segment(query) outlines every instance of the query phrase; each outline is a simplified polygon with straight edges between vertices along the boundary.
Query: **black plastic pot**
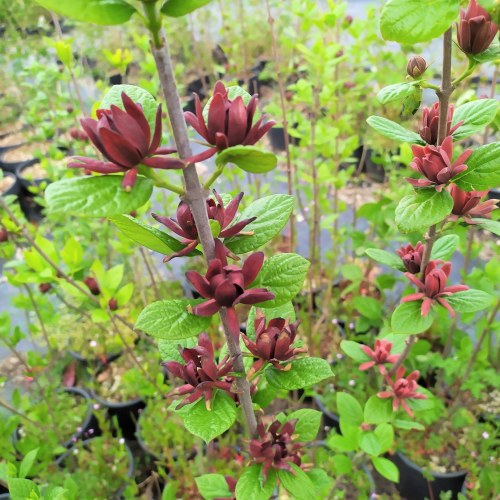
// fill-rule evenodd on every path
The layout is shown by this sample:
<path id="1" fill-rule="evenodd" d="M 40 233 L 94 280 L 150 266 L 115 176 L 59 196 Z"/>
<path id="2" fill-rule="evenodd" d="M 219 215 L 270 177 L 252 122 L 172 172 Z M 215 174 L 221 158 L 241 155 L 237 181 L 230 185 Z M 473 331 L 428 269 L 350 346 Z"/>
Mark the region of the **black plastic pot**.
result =
<path id="1" fill-rule="evenodd" d="M 0 500 L 10 500 L 11 498 L 8 492 L 6 493 L 0 494 Z"/>
<path id="2" fill-rule="evenodd" d="M 0 157 L 0 166 L 3 171 L 11 172 L 16 174 L 17 169 L 23 167 L 30 166 L 38 162 L 39 160 L 35 158 L 32 158 L 28 160 L 19 161 L 15 162 L 9 162 L 4 160 L 4 156 L 6 152 L 4 151 Z"/>
<path id="3" fill-rule="evenodd" d="M 380 165 L 374 162 L 372 158 L 374 155 L 374 150 L 364 145 L 360 145 L 353 153 L 353 156 L 357 159 L 358 163 L 357 171 L 359 170 L 359 166 L 362 160 L 363 162 L 361 172 L 365 173 L 372 181 L 377 182 L 383 182 L 385 178 L 385 172 L 384 168 Z M 363 160 L 363 154 L 365 151 L 364 158 Z"/>
<path id="4" fill-rule="evenodd" d="M 284 128 L 275 126 L 269 130 L 268 135 L 271 145 L 272 149 L 279 151 L 285 151 L 285 139 Z M 298 145 L 300 140 L 289 135 L 289 144 L 294 145 Z"/>
<path id="5" fill-rule="evenodd" d="M 130 479 L 134 476 L 135 467 L 133 454 L 128 444 L 124 443 L 126 447 L 129 461 L 129 465 L 127 473 L 127 478 Z M 56 464 L 61 468 L 65 468 L 64 462 L 73 451 L 74 450 L 69 450 L 57 459 Z M 120 499 L 122 498 L 121 494 L 125 487 L 125 485 L 119 488 L 115 493 L 111 499 Z M 88 449 L 89 444 L 91 443 L 94 438 L 88 439 L 82 442 L 80 445 Z"/>
<path id="6" fill-rule="evenodd" d="M 135 437 L 137 423 L 141 410 L 145 408 L 146 404 L 141 398 L 138 398 L 120 403 L 111 402 L 101 398 L 97 394 L 93 393 L 93 398 L 99 405 L 107 410 L 107 416 L 112 422 L 116 421 L 121 435 L 126 439 L 134 439 Z M 117 433 L 118 429 L 114 429 L 115 433 Z"/>
<path id="7" fill-rule="evenodd" d="M 13 178 L 14 182 L 10 188 L 0 195 L 5 196 L 13 195 L 18 196 L 20 192 L 21 188 L 21 185 L 18 179 L 15 175 L 10 172 L 4 172 L 4 177 L 8 177 Z"/>
<path id="8" fill-rule="evenodd" d="M 400 494 L 408 500 L 420 500 L 426 498 L 441 498 L 441 493 L 451 492 L 451 499 L 456 500 L 463 488 L 467 472 L 463 471 L 448 473 L 438 473 L 430 472 L 434 479 L 430 482 L 423 476 L 423 469 L 415 464 L 401 453 L 398 452 L 390 458 L 398 467 L 400 474 L 400 479 L 397 488 Z"/>
<path id="9" fill-rule="evenodd" d="M 84 390 L 78 387 L 68 387 L 63 389 L 64 392 L 79 396 L 85 399 L 88 404 L 86 415 L 81 425 L 76 430 L 72 437 L 62 444 L 62 446 L 69 449 L 77 442 L 83 439 L 87 439 L 90 437 L 95 437 L 100 435 L 101 431 L 96 417 L 94 416 L 92 402 L 89 394 Z M 13 443 L 15 446 L 19 438 L 19 428 L 13 433 L 12 438 Z"/>
<path id="10" fill-rule="evenodd" d="M 116 75 L 111 75 L 109 78 L 109 84 L 112 85 L 119 85 L 123 83 L 123 78 L 121 74 L 114 74 Z"/>
<path id="11" fill-rule="evenodd" d="M 500 200 L 500 189 L 496 188 L 492 188 L 488 193 L 488 199 L 491 199 Z"/>
<path id="12" fill-rule="evenodd" d="M 106 364 L 111 362 L 117 359 L 122 353 L 120 352 L 116 353 L 112 353 L 104 356 L 106 357 L 106 362 L 99 358 L 91 359 L 86 358 L 74 350 L 68 349 L 68 354 L 77 361 L 85 365 L 93 365 Z"/>
<path id="13" fill-rule="evenodd" d="M 18 164 L 16 170 L 16 174 L 20 181 L 22 186 L 28 190 L 33 186 L 39 186 L 43 181 L 48 183 L 51 181 L 47 179 L 28 179 L 23 176 L 23 171 L 27 168 L 39 162 L 36 158 L 35 161 L 30 162 L 29 164 L 23 163 Z"/>

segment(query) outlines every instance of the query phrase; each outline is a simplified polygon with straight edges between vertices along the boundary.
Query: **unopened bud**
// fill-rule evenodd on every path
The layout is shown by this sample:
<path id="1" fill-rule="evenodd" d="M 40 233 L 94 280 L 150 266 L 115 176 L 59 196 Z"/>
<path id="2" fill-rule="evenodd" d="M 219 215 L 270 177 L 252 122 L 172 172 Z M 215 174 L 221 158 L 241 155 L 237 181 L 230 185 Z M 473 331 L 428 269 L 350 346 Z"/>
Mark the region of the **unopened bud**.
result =
<path id="1" fill-rule="evenodd" d="M 46 294 L 52 287 L 50 283 L 43 283 L 39 285 L 39 290 L 42 294 Z"/>
<path id="2" fill-rule="evenodd" d="M 6 229 L 4 228 L 0 228 L 0 243 L 4 243 L 4 242 L 8 241 L 8 233 Z"/>
<path id="3" fill-rule="evenodd" d="M 92 277 L 88 277 L 84 279 L 84 282 L 89 289 L 92 294 L 95 295 L 99 295 L 100 293 L 100 289 L 96 279 Z"/>
<path id="4" fill-rule="evenodd" d="M 116 299 L 115 298 L 111 298 L 108 303 L 108 306 L 110 310 L 114 311 L 118 309 L 118 304 Z"/>
<path id="5" fill-rule="evenodd" d="M 417 55 L 410 58 L 407 65 L 407 73 L 410 77 L 414 78 L 418 78 L 422 76 L 425 72 L 427 68 L 427 64 L 424 58 Z"/>

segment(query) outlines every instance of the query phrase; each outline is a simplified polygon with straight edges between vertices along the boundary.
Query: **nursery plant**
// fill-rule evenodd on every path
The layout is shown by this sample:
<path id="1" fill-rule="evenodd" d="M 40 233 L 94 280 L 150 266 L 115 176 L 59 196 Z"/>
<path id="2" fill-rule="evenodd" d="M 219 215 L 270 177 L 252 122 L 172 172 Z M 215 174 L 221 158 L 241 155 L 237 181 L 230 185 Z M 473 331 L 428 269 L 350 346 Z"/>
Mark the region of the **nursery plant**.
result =
<path id="1" fill-rule="evenodd" d="M 468 86 L 481 65 L 498 64 L 500 53 L 491 2 L 439 0 L 423 8 L 421 0 L 388 0 L 381 9 L 379 26 L 372 9 L 366 20 L 351 19 L 345 3 L 330 1 L 322 13 L 315 2 L 294 0 L 285 17 L 301 25 L 292 41 L 273 17 L 279 2 L 237 3 L 239 26 L 229 27 L 227 11 L 223 16 L 225 34 L 254 31 L 248 12 L 267 12 L 270 44 L 263 50 L 253 35 L 241 37 L 230 51 L 225 81 L 200 73 L 203 90 L 194 94 L 190 111 L 182 109 L 178 80 L 189 61 L 190 43 L 176 35 L 197 17 L 210 20 L 222 2 L 206 0 L 36 1 L 50 12 L 59 41 L 45 41 L 62 63 L 61 71 L 34 63 L 28 69 L 50 97 L 50 86 L 69 86 L 69 94 L 49 104 L 50 118 L 39 120 L 40 103 L 30 98 L 26 113 L 33 141 L 45 143 L 54 136 L 62 148 L 43 151 L 48 160 L 21 175 L 47 217 L 48 225 L 29 226 L 9 190 L 13 183 L 4 177 L 0 202 L 0 253 L 9 260 L 4 272 L 10 286 L 19 291 L 15 305 L 31 314 L 30 340 L 39 339 L 44 349 L 23 355 L 18 348 L 26 336 L 4 315 L 0 316 L 0 341 L 21 365 L 28 396 L 14 390 L 12 404 L 0 398 L 0 405 L 11 414 L 2 430 L 0 485 L 8 487 L 11 498 L 91 498 L 99 491 L 103 498 L 134 498 L 139 488 L 131 479 L 135 465 L 126 440 L 136 437 L 149 477 L 142 484 L 154 498 L 350 498 L 368 498 L 380 489 L 412 498 L 457 498 L 463 488 L 471 498 L 492 498 L 500 491 L 496 465 L 497 369 L 498 261 L 492 257 L 483 270 L 473 265 L 488 234 L 499 234 L 495 199 L 484 199 L 499 183 L 500 144 L 494 140 L 499 109 L 493 81 L 491 98 L 478 97 Z M 91 25 L 140 28 L 148 37 L 134 34 L 135 47 L 103 47 L 102 56 L 128 83 L 100 87 L 99 101 L 91 108 L 81 96 L 72 40 L 63 37 L 57 15 Z M 353 229 L 343 228 L 338 215 L 344 210 L 341 192 L 366 180 L 361 175 L 374 133 L 383 135 L 384 146 L 370 148 L 370 155 L 384 167 L 383 184 L 370 202 L 354 206 Z M 269 106 L 244 88 L 251 77 L 251 51 L 264 52 L 275 72 L 277 88 Z M 441 68 L 418 55 L 386 54 L 377 30 L 385 40 L 400 43 L 403 49 L 442 39 Z M 280 159 L 266 148 L 275 123 L 283 122 L 285 175 L 279 173 Z M 389 63 L 401 69 L 378 77 L 379 93 L 371 96 L 372 73 L 359 65 Z M 302 222 L 308 235 L 309 260 L 294 252 L 301 239 Z M 129 72 L 136 52 L 141 54 L 142 87 Z M 275 183 L 262 180 L 267 173 L 286 182 L 285 194 L 273 191 Z M 242 186 L 245 176 L 256 181 L 256 187 L 227 193 L 227 185 Z M 333 247 L 325 253 L 321 230 L 329 230 Z M 175 278 L 164 280 L 156 266 L 176 272 Z M 357 217 L 368 223 L 367 235 L 356 229 Z M 82 381 L 90 387 L 91 395 L 71 388 Z M 372 43 L 378 49 L 365 57 L 361 47 Z M 67 169 L 57 168 L 61 155 L 67 156 Z M 462 265 L 451 261 L 454 254 L 463 254 Z M 285 230 L 285 244 L 275 244 Z"/>

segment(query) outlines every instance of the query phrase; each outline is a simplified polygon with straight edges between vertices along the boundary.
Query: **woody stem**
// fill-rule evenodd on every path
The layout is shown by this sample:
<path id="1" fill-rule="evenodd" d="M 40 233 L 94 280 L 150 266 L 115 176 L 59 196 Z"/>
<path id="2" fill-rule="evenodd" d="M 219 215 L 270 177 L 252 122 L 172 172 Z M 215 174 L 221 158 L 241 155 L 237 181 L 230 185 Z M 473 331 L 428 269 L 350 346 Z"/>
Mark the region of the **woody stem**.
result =
<path id="1" fill-rule="evenodd" d="M 177 149 L 181 159 L 186 159 L 192 156 L 191 148 L 185 121 L 178 93 L 167 38 L 161 27 L 156 33 L 152 33 L 152 50 L 164 95 Z M 183 170 L 185 186 L 185 198 L 191 209 L 205 257 L 208 262 L 214 258 L 215 245 L 208 218 L 206 207 L 206 194 L 200 183 L 195 164 L 190 163 Z M 249 382 L 247 381 L 240 347 L 231 334 L 228 324 L 225 309 L 221 308 L 220 316 L 229 352 L 234 359 L 234 366 L 235 372 L 240 375 L 235 379 L 239 393 L 239 399 L 249 434 L 253 436 L 256 432 L 257 423 L 253 408 Z"/>

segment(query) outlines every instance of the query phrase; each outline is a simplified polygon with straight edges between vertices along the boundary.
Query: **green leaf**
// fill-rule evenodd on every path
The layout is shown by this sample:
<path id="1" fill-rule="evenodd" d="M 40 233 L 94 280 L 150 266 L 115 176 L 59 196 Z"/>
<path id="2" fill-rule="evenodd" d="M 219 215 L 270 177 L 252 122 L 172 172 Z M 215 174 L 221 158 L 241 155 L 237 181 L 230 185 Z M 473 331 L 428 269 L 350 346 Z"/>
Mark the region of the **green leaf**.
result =
<path id="1" fill-rule="evenodd" d="M 482 130 L 493 121 L 497 113 L 499 105 L 497 99 L 478 99 L 478 100 L 460 105 L 455 110 L 453 115 L 452 126 L 456 125 L 459 121 L 465 121 L 453 134 L 453 140 L 456 141 L 466 138 Z"/>
<path id="2" fill-rule="evenodd" d="M 298 419 L 297 420 L 294 434 L 298 434 L 298 441 L 305 442 L 313 441 L 317 436 L 321 423 L 322 413 L 319 411 L 311 409 L 300 409 L 293 412 L 287 416 L 287 421 Z"/>
<path id="3" fill-rule="evenodd" d="M 430 226 L 438 223 L 445 219 L 451 212 L 453 207 L 453 199 L 447 190 L 437 191 L 433 188 L 424 188 L 402 198 L 396 209 L 396 215 L 395 220 L 399 230 L 405 233 L 424 230 Z"/>
<path id="4" fill-rule="evenodd" d="M 388 423 L 381 423 L 375 429 L 374 433 L 377 438 L 381 448 L 379 453 L 383 454 L 393 447 L 394 441 L 394 430 L 392 426 Z"/>
<path id="5" fill-rule="evenodd" d="M 259 307 L 265 308 L 270 307 L 276 307 L 284 304 L 288 302 L 298 294 L 302 287 L 308 270 L 310 265 L 309 261 L 297 254 L 291 253 L 283 253 L 273 256 L 265 261 L 258 278 L 258 282 L 255 286 L 266 288 L 277 296 L 275 299 L 260 304 Z"/>
<path id="6" fill-rule="evenodd" d="M 421 430 L 421 431 L 425 430 L 425 427 L 421 424 L 417 422 L 406 420 L 395 419 L 393 422 L 394 427 L 395 427 L 407 430 Z"/>
<path id="7" fill-rule="evenodd" d="M 441 260 L 446 261 L 450 259 L 455 251 L 458 245 L 459 241 L 459 237 L 456 235 L 447 235 L 442 237 L 435 241 L 431 253 L 431 260 Z"/>
<path id="8" fill-rule="evenodd" d="M 381 445 L 377 437 L 374 432 L 368 431 L 364 431 L 361 435 L 359 444 L 362 451 L 366 453 L 371 456 L 375 456 L 380 454 L 382 450 Z"/>
<path id="9" fill-rule="evenodd" d="M 195 10 L 204 6 L 208 4 L 212 0 L 166 0 L 165 4 L 162 6 L 161 11 L 164 14 L 171 17 L 180 17 L 188 14 Z"/>
<path id="10" fill-rule="evenodd" d="M 142 106 L 144 114 L 149 124 L 151 131 L 151 136 L 153 136 L 156 123 L 156 116 L 158 104 L 156 100 L 152 94 L 138 86 L 126 84 L 113 85 L 110 90 L 104 96 L 99 105 L 100 109 L 110 109 L 111 105 L 114 105 L 123 110 L 122 93 L 124 93 L 136 103 L 138 103 Z"/>
<path id="11" fill-rule="evenodd" d="M 277 369 L 273 366 L 269 366 L 265 371 L 266 378 L 271 385 L 279 389 L 292 390 L 300 389 L 314 385 L 325 379 L 330 378 L 333 374 L 329 364 L 325 359 L 308 357 L 296 360 L 291 363 L 291 368 L 287 371 Z"/>
<path id="12" fill-rule="evenodd" d="M 129 215 L 117 215 L 108 218 L 124 235 L 139 244 L 156 252 L 167 255 L 173 251 L 176 252 L 186 247 L 182 243 L 165 233 Z M 201 252 L 195 251 L 197 255 Z"/>
<path id="13" fill-rule="evenodd" d="M 27 479 L 21 478 L 8 478 L 7 481 L 10 497 L 13 500 L 18 500 L 35 499 L 39 498 L 40 493 L 37 485 L 32 481 Z"/>
<path id="14" fill-rule="evenodd" d="M 129 20 L 136 10 L 132 5 L 123 0 L 72 0 L 68 1 L 52 0 L 36 0 L 37 3 L 47 9 L 74 20 L 103 25 L 116 25 L 124 23 Z"/>
<path id="15" fill-rule="evenodd" d="M 370 359 L 367 355 L 361 348 L 362 344 L 354 341 L 346 340 L 342 340 L 340 346 L 344 353 L 348 356 L 356 361 L 361 362 L 367 361 Z"/>
<path id="16" fill-rule="evenodd" d="M 381 302 L 372 297 L 364 296 L 356 296 L 353 301 L 355 309 L 363 316 L 369 319 L 373 320 L 377 320 L 381 318 L 382 314 L 382 306 Z"/>
<path id="17" fill-rule="evenodd" d="M 487 230 L 498 236 L 500 236 L 500 221 L 498 221 L 487 219 L 476 219 L 475 217 L 474 221 L 482 227 L 482 228 Z"/>
<path id="18" fill-rule="evenodd" d="M 407 142 L 413 144 L 419 144 L 424 145 L 425 143 L 417 133 L 403 127 L 397 123 L 383 117 L 377 116 L 371 116 L 365 121 L 373 128 L 382 135 L 388 138 L 401 142 Z"/>
<path id="19" fill-rule="evenodd" d="M 393 411 L 392 408 L 392 402 L 388 399 L 383 399 L 379 398 L 375 395 L 372 395 L 368 400 L 365 406 L 364 411 L 364 422 L 371 424 L 379 424 L 389 422 L 392 418 Z"/>
<path id="20" fill-rule="evenodd" d="M 472 56 L 475 61 L 481 64 L 482 63 L 499 60 L 500 58 L 500 44 L 492 44 L 488 49 L 481 53 Z"/>
<path id="21" fill-rule="evenodd" d="M 157 343 L 160 355 L 162 361 L 171 361 L 184 362 L 180 354 L 178 349 L 179 345 L 184 348 L 192 348 L 196 346 L 199 340 L 195 337 L 185 339 L 175 340 L 158 339 Z"/>
<path id="22" fill-rule="evenodd" d="M 225 240 L 224 243 L 231 251 L 237 254 L 243 254 L 257 249 L 269 241 L 275 236 L 280 233 L 285 226 L 293 209 L 294 203 L 294 197 L 289 195 L 279 194 L 265 197 L 257 200 L 252 203 L 243 211 L 238 220 L 242 220 L 257 217 L 257 219 L 244 228 L 244 232 L 252 232 L 255 234 L 248 236 L 236 236 Z"/>
<path id="23" fill-rule="evenodd" d="M 404 82 L 390 85 L 383 88 L 378 92 L 377 97 L 378 101 L 382 104 L 387 104 L 393 102 L 398 102 L 402 101 L 406 98 L 414 93 L 416 82 Z"/>
<path id="24" fill-rule="evenodd" d="M 340 418 L 351 426 L 359 426 L 363 421 L 363 411 L 361 406 L 355 398 L 349 394 L 344 392 L 338 392 L 336 400 L 337 402 L 337 408 Z"/>
<path id="25" fill-rule="evenodd" d="M 370 248 L 364 251 L 369 257 L 378 262 L 392 268 L 402 271 L 406 270 L 402 262 L 401 258 L 397 255 L 393 253 L 383 250 Z"/>
<path id="26" fill-rule="evenodd" d="M 391 318 L 391 326 L 394 333 L 403 334 L 416 334 L 424 332 L 431 327 L 435 316 L 433 309 L 431 309 L 428 315 L 424 317 L 421 314 L 421 301 L 413 301 L 411 302 L 401 303 L 394 311 Z"/>
<path id="27" fill-rule="evenodd" d="M 374 467 L 382 476 L 391 481 L 396 483 L 399 482 L 399 471 L 396 465 L 391 461 L 385 458 L 381 457 L 372 457 L 371 459 Z"/>
<path id="28" fill-rule="evenodd" d="M 198 335 L 210 325 L 211 321 L 211 317 L 204 317 L 191 314 L 186 310 L 187 306 L 193 306 L 204 301 L 202 300 L 166 300 L 154 302 L 145 307 L 139 315 L 135 327 L 156 338 L 170 340 L 177 340 L 184 339 Z"/>
<path id="29" fill-rule="evenodd" d="M 380 24 L 381 33 L 384 39 L 398 42 L 407 45 L 429 41 L 440 36 L 452 25 L 459 13 L 459 0 L 389 0 L 384 6 L 381 13 Z"/>
<path id="30" fill-rule="evenodd" d="M 216 498 L 232 498 L 233 496 L 229 489 L 226 481 L 224 475 L 220 474 L 206 474 L 195 479 L 197 487 L 200 493 L 205 500 L 212 500 Z"/>
<path id="31" fill-rule="evenodd" d="M 257 464 L 245 468 L 245 470 L 239 479 L 236 486 L 235 495 L 237 500 L 268 500 L 272 495 L 276 486 L 276 472 L 271 467 L 268 472 L 267 480 L 264 480 L 261 472 L 262 468 L 262 464 Z"/>
<path id="32" fill-rule="evenodd" d="M 268 322 L 272 319 L 281 318 L 294 322 L 296 318 L 295 310 L 292 302 L 287 302 L 282 305 L 276 307 L 260 309 L 266 318 L 266 322 Z M 253 340 L 255 339 L 255 332 L 254 323 L 256 316 L 257 311 L 257 307 L 252 306 L 248 315 L 246 327 L 246 332 L 247 336 Z"/>
<path id="33" fill-rule="evenodd" d="M 108 217 L 134 211 L 144 205 L 150 198 L 153 188 L 153 182 L 149 179 L 139 176 L 131 192 L 125 191 L 122 186 L 123 177 L 115 175 L 103 175 L 101 176 L 89 176 L 60 180 L 49 185 L 45 191 L 46 201 L 50 212 L 68 215 L 77 215 L 81 217 Z"/>
<path id="34" fill-rule="evenodd" d="M 36 458 L 39 450 L 39 447 L 30 451 L 25 455 L 20 464 L 18 476 L 21 478 L 25 478 L 28 476 Z"/>
<path id="35" fill-rule="evenodd" d="M 490 294 L 476 289 L 471 289 L 455 293 L 445 298 L 454 310 L 461 313 L 470 313 L 480 311 L 487 308 L 491 305 L 493 298 Z"/>
<path id="36" fill-rule="evenodd" d="M 467 170 L 459 174 L 452 181 L 463 190 L 468 191 L 476 190 L 480 191 L 484 190 L 488 190 L 493 187 L 500 185 L 500 168 L 498 168 L 500 161 L 500 142 L 496 142 L 479 147 L 475 150 L 466 162 Z"/>
<path id="37" fill-rule="evenodd" d="M 261 151 L 261 150 L 253 146 L 235 146 L 222 150 L 216 157 L 216 165 L 221 166 L 230 163 L 234 164 L 243 170 L 252 173 L 265 173 L 274 169 L 277 164 L 277 157 L 273 153 Z"/>
<path id="38" fill-rule="evenodd" d="M 344 455 L 333 455 L 332 459 L 334 466 L 334 470 L 337 476 L 348 474 L 352 471 L 352 460 L 348 456 Z"/>
<path id="39" fill-rule="evenodd" d="M 314 485 L 308 475 L 296 465 L 290 462 L 293 472 L 285 470 L 278 470 L 278 476 L 282 485 L 294 498 L 302 500 L 316 500 L 315 489 Z"/>
<path id="40" fill-rule="evenodd" d="M 206 403 L 204 398 L 200 399 L 196 403 L 182 407 L 177 413 L 182 417 L 186 429 L 192 434 L 202 439 L 208 443 L 229 429 L 233 424 L 236 418 L 236 405 L 233 399 L 224 392 L 216 390 L 212 399 L 210 411 L 206 407 Z"/>

